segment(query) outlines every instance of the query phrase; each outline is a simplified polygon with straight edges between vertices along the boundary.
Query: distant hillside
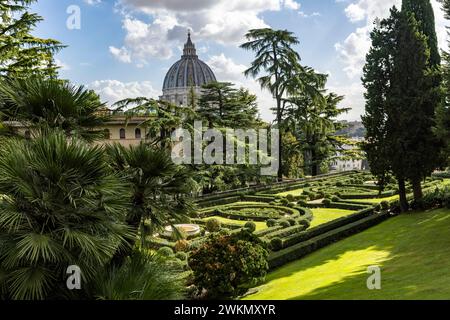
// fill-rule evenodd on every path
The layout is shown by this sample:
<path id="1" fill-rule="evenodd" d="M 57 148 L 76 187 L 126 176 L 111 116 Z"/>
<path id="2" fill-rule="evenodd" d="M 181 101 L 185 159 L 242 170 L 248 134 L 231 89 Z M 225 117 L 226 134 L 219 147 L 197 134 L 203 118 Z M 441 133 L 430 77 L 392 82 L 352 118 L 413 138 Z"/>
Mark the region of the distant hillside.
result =
<path id="1" fill-rule="evenodd" d="M 344 129 L 337 132 L 338 135 L 343 135 L 354 138 L 359 137 L 364 137 L 366 132 L 366 131 L 362 123 L 363 122 L 357 121 L 350 122 L 346 121 L 342 121 L 342 123 L 348 126 Z"/>

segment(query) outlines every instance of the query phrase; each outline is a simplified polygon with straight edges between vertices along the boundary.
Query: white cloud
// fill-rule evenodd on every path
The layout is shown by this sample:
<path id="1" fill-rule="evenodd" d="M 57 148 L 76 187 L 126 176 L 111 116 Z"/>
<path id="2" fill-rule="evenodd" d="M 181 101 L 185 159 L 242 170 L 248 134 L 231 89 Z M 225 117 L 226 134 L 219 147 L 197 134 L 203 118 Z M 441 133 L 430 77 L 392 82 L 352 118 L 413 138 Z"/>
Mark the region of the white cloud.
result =
<path id="1" fill-rule="evenodd" d="M 124 47 L 120 48 L 120 49 L 113 46 L 110 46 L 109 49 L 110 52 L 115 58 L 124 63 L 131 63 L 131 56 L 128 50 Z"/>
<path id="2" fill-rule="evenodd" d="M 85 3 L 89 5 L 96 5 L 101 3 L 103 1 L 99 0 L 84 0 Z"/>
<path id="3" fill-rule="evenodd" d="M 261 18 L 261 13 L 268 11 L 278 11 L 284 8 L 290 10 L 296 10 L 300 9 L 300 4 L 294 0 L 211 0 L 128 0 L 119 0 L 118 7 L 124 16 L 123 28 L 126 32 L 123 47 L 129 54 L 130 59 L 118 59 L 124 62 L 130 60 L 134 63 L 144 64 L 151 58 L 167 59 L 173 56 L 173 50 L 185 41 L 187 29 L 191 29 L 196 42 L 207 40 L 226 45 L 237 45 L 243 41 L 245 33 L 250 29 L 268 27 L 267 23 Z M 147 22 L 142 18 L 137 18 L 136 12 L 150 16 L 151 22 Z M 117 57 L 124 57 L 119 53 Z"/>
<path id="4" fill-rule="evenodd" d="M 100 81 L 95 81 L 89 84 L 88 88 L 96 91 L 100 96 L 103 101 L 108 103 L 108 105 L 111 105 L 118 101 L 128 98 L 145 97 L 153 98 L 157 98 L 160 96 L 161 92 L 155 89 L 149 81 L 139 82 L 123 82 L 116 80 L 98 80 Z"/>
<path id="5" fill-rule="evenodd" d="M 222 52 L 222 54 L 210 57 L 207 63 L 212 69 L 219 81 L 235 83 L 237 87 L 243 87 L 250 90 L 250 92 L 256 95 L 258 99 L 258 105 L 260 112 L 261 118 L 266 121 L 273 121 L 274 117 L 272 111 L 270 110 L 274 105 L 274 101 L 272 95 L 266 90 L 262 90 L 259 84 L 252 78 L 246 78 L 243 73 L 247 68 L 245 65 L 239 64 L 233 61 L 233 59 L 226 57 Z"/>
<path id="6" fill-rule="evenodd" d="M 362 0 L 354 1 L 336 0 L 336 2 L 347 2 L 349 3 L 344 12 L 351 23 L 364 23 L 364 26 L 359 26 L 343 41 L 335 44 L 335 48 L 343 64 L 343 70 L 345 74 L 350 80 L 349 84 L 344 86 L 342 85 L 330 86 L 336 92 L 345 96 L 343 106 L 347 106 L 353 108 L 351 112 L 345 117 L 353 120 L 358 119 L 360 115 L 364 113 L 364 106 L 365 102 L 363 97 L 364 89 L 360 80 L 361 77 L 366 55 L 371 46 L 370 33 L 373 29 L 373 22 L 377 17 L 381 19 L 389 15 L 389 9 L 395 4 L 399 9 L 401 6 L 401 0 Z M 447 40 L 446 21 L 440 8 L 440 4 L 435 0 L 431 0 L 435 12 L 436 24 L 436 30 L 438 37 L 440 48 L 447 49 Z"/>
<path id="7" fill-rule="evenodd" d="M 284 3 L 284 7 L 288 9 L 296 10 L 300 9 L 300 4 L 294 0 L 285 0 Z"/>

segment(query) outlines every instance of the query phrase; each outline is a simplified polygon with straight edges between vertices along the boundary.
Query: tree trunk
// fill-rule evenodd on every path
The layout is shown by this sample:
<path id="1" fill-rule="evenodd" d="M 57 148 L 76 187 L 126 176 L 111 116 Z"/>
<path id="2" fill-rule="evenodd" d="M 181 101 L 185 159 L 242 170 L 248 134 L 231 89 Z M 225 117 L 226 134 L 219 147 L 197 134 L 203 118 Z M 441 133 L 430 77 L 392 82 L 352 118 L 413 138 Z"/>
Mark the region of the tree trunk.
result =
<path id="1" fill-rule="evenodd" d="M 421 181 L 420 177 L 419 179 L 414 179 L 411 181 L 412 183 L 414 198 L 415 201 L 419 201 L 423 198 L 423 194 L 421 182 Z"/>
<path id="2" fill-rule="evenodd" d="M 318 166 L 316 162 L 316 152 L 314 148 L 312 148 L 311 151 L 311 175 L 313 176 L 317 176 L 319 174 L 319 170 Z"/>
<path id="3" fill-rule="evenodd" d="M 402 212 L 404 212 L 408 211 L 409 207 L 406 195 L 405 178 L 398 178 L 399 193 L 400 201 L 400 208 Z"/>
<path id="4" fill-rule="evenodd" d="M 281 97 L 277 98 L 277 118 L 279 134 L 279 140 L 278 157 L 279 161 L 278 176 L 278 180 L 279 182 L 283 181 L 283 173 L 282 152 L 283 152 L 282 137 L 283 135 L 281 127 L 282 120 L 281 109 Z"/>

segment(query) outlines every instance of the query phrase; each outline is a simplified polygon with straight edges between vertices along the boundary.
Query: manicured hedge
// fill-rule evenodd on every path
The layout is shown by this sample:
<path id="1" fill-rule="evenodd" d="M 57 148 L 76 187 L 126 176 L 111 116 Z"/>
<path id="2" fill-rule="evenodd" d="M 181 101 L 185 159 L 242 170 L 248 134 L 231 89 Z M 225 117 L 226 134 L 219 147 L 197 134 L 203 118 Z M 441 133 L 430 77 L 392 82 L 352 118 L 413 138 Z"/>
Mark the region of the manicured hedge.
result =
<path id="1" fill-rule="evenodd" d="M 299 259 L 306 255 L 332 243 L 359 232 L 371 227 L 385 220 L 391 216 L 387 213 L 379 213 L 381 214 L 372 215 L 365 218 L 329 231 L 321 234 L 315 237 L 297 244 L 273 253 L 269 257 L 269 267 L 272 269 L 279 267 L 285 264 Z"/>
<path id="2" fill-rule="evenodd" d="M 206 208 L 208 207 L 224 205 L 236 202 L 238 202 L 242 199 L 241 198 L 240 196 L 234 196 L 230 197 L 220 198 L 219 199 L 204 201 L 198 201 L 197 203 L 198 207 L 202 208 Z"/>
<path id="3" fill-rule="evenodd" d="M 369 208 L 348 216 L 339 218 L 320 225 L 305 231 L 295 234 L 283 238 L 283 247 L 285 248 L 310 239 L 319 235 L 341 227 L 345 225 L 350 224 L 367 217 L 373 215 L 374 211 L 373 208 Z"/>
<path id="4" fill-rule="evenodd" d="M 158 249 L 162 247 L 169 247 L 173 249 L 175 248 L 175 242 L 172 242 L 164 239 L 151 237 L 150 236 L 146 238 L 146 243 L 150 248 L 154 249 Z"/>

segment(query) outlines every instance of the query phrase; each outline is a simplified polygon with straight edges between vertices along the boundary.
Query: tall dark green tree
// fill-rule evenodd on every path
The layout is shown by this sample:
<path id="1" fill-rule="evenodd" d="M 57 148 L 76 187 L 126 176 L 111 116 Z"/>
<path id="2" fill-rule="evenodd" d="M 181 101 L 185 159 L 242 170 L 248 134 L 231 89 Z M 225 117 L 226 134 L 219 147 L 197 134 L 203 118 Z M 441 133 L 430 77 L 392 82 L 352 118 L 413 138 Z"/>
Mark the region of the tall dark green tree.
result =
<path id="1" fill-rule="evenodd" d="M 389 143 L 387 133 L 387 121 L 388 121 L 386 100 L 390 89 L 390 79 L 392 72 L 392 49 L 395 45 L 395 38 L 394 33 L 397 11 L 392 11 L 390 17 L 380 22 L 378 27 L 371 32 L 371 37 L 372 45 L 366 59 L 366 63 L 363 70 L 363 84 L 366 90 L 364 94 L 366 102 L 365 105 L 365 114 L 361 117 L 366 131 L 365 140 L 361 146 L 370 164 L 371 171 L 378 179 L 381 190 L 385 184 L 387 175 L 391 169 L 389 158 Z M 404 192 L 402 195 L 402 201 L 406 201 Z M 404 176 L 402 182 L 404 186 Z"/>
<path id="2" fill-rule="evenodd" d="M 439 49 L 437 36 L 436 32 L 435 17 L 434 11 L 431 2 L 428 0 L 402 0 L 402 12 L 408 12 L 413 14 L 418 23 L 418 28 L 427 38 L 427 44 L 430 52 L 429 66 L 439 66 L 441 62 L 441 58 Z"/>
<path id="3" fill-rule="evenodd" d="M 382 174 L 389 170 L 393 172 L 399 183 L 400 198 L 402 210 L 407 210 L 408 206 L 406 199 L 405 181 L 410 180 L 413 185 L 415 199 L 419 201 L 422 197 L 421 180 L 431 173 L 441 163 L 440 152 L 440 142 L 433 133 L 435 108 L 440 102 L 440 90 L 435 86 L 440 76 L 436 68 L 430 67 L 430 51 L 427 44 L 427 38 L 420 30 L 419 25 L 413 14 L 407 11 L 400 12 L 394 7 L 389 18 L 381 22 L 381 27 L 372 34 L 373 47 L 368 57 L 363 81 L 366 87 L 367 110 L 364 120 L 368 130 L 365 148 L 374 167 L 377 175 Z"/>
<path id="4" fill-rule="evenodd" d="M 285 75 L 290 73 L 294 69 L 299 66 L 300 56 L 292 47 L 299 43 L 298 39 L 290 32 L 286 30 L 273 30 L 268 28 L 250 30 L 246 35 L 248 41 L 240 47 L 244 49 L 253 51 L 257 54 L 249 69 L 245 71 L 245 76 L 257 77 L 263 73 L 264 75 L 260 76 L 258 80 L 262 88 L 267 89 L 272 93 L 276 102 L 275 114 L 278 126 L 281 127 L 283 118 L 282 101 L 283 97 L 286 92 L 286 80 Z M 278 154 L 280 166 L 278 173 L 278 178 L 281 182 L 283 178 L 282 160 L 281 157 L 283 148 L 282 143 L 282 130 L 280 130 L 280 140 Z"/>
<path id="5" fill-rule="evenodd" d="M 444 97 L 444 101 L 438 108 L 436 112 L 437 124 L 435 131 L 438 137 L 445 143 L 446 147 L 444 151 L 444 157 L 447 158 L 447 165 L 450 165 L 450 54 L 448 51 L 444 51 L 442 56 L 444 62 L 442 67 L 443 81 Z M 446 20 L 450 20 L 450 0 L 441 0 L 442 8 L 444 12 Z"/>
<path id="6" fill-rule="evenodd" d="M 39 15 L 29 12 L 29 6 L 37 0 L 0 0 L 0 76 L 9 76 L 25 78 L 31 75 L 42 75 L 50 77 L 56 77 L 58 68 L 54 61 L 53 55 L 64 47 L 57 40 L 39 38 L 32 35 L 32 31 L 42 19 Z"/>

